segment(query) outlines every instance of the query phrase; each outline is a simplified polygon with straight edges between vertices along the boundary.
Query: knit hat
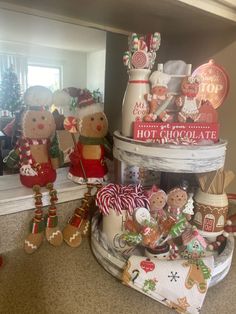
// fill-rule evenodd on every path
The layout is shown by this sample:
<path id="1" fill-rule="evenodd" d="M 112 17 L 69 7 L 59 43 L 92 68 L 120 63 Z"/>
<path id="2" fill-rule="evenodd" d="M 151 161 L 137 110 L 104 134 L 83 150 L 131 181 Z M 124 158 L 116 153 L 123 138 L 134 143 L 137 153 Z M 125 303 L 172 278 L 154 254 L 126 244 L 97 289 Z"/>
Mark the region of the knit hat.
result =
<path id="1" fill-rule="evenodd" d="M 171 76 L 163 72 L 159 71 L 154 71 L 156 72 L 153 72 L 149 79 L 151 83 L 152 87 L 159 86 L 163 86 L 167 87 L 167 85 L 169 82 L 171 78 Z"/>
<path id="2" fill-rule="evenodd" d="M 78 100 L 78 117 L 81 119 L 88 115 L 100 112 L 103 112 L 103 105 L 100 103 L 95 103 L 91 93 L 86 89 L 82 89 L 79 91 Z"/>

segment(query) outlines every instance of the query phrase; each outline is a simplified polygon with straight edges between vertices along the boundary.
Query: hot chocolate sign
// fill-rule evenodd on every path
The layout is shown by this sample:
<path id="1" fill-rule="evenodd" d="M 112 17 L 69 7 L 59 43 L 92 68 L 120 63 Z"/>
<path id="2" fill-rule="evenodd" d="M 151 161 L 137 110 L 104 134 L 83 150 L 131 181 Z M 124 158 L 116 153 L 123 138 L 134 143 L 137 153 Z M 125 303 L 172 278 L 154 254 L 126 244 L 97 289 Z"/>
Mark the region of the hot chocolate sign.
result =
<path id="1" fill-rule="evenodd" d="M 219 127 L 218 123 L 149 123 L 145 122 L 135 121 L 134 124 L 134 139 L 143 141 L 147 141 L 163 143 L 172 143 L 176 144 L 185 143 L 192 144 L 200 142 L 204 140 L 212 141 L 213 142 L 217 142 L 219 138 Z"/>
<path id="2" fill-rule="evenodd" d="M 208 100 L 216 110 L 224 101 L 227 96 L 229 89 L 229 80 L 228 76 L 226 72 L 223 68 L 216 64 L 214 60 L 210 60 L 208 63 L 204 64 L 199 67 L 194 71 L 193 76 L 198 76 L 200 79 L 200 85 L 199 92 L 197 96 L 198 100 Z"/>

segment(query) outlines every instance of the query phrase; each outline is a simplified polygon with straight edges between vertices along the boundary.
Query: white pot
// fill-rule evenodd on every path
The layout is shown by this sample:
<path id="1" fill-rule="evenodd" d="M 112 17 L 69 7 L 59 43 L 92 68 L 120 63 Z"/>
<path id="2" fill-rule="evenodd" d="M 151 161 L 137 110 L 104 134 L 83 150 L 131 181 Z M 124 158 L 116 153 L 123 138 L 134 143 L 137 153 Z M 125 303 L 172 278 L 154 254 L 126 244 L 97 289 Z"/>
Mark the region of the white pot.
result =
<path id="1" fill-rule="evenodd" d="M 194 211 L 195 213 L 193 222 L 197 227 L 201 235 L 208 238 L 213 240 L 219 235 L 223 233 L 224 228 L 226 221 L 228 210 L 228 199 L 226 194 L 211 194 L 203 192 L 199 189 L 197 193 L 195 194 L 194 199 L 195 200 L 194 205 Z"/>
<path id="2" fill-rule="evenodd" d="M 138 118 L 142 119 L 148 112 L 148 102 L 144 99 L 144 95 L 150 93 L 149 78 L 151 71 L 147 69 L 133 69 L 129 71 L 129 79 L 127 87 L 124 95 L 122 107 L 122 134 L 127 137 L 133 137 L 133 122 Z"/>
<path id="3" fill-rule="evenodd" d="M 127 214 L 126 210 L 122 211 L 122 214 L 117 214 L 115 210 L 111 209 L 110 208 L 109 215 L 103 216 L 102 229 L 102 230 L 105 235 L 109 245 L 117 251 L 124 252 L 128 252 L 129 250 L 133 250 L 133 248 L 127 245 L 121 237 L 125 231 L 124 224 L 127 218 Z"/>

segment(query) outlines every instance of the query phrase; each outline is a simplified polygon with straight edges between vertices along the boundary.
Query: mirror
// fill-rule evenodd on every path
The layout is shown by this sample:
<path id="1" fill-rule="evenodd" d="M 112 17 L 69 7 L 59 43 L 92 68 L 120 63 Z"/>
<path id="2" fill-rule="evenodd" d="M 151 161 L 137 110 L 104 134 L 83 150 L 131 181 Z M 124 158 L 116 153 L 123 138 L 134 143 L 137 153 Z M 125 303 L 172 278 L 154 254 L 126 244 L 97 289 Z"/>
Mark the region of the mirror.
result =
<path id="1" fill-rule="evenodd" d="M 106 44 L 106 32 L 73 24 L 4 9 L 0 9 L 0 82 L 2 82 L 2 76 L 5 70 L 12 65 L 19 81 L 22 93 L 29 87 L 33 85 L 43 85 L 52 89 L 52 90 L 61 89 L 69 87 L 86 88 L 92 91 L 99 90 L 104 97 L 105 70 Z M 0 149 L 3 159 L 10 147 L 10 139 L 4 136 L 2 129 L 12 120 L 11 114 L 0 108 Z M 2 159 L 0 154 L 0 174 L 1 176 Z"/>

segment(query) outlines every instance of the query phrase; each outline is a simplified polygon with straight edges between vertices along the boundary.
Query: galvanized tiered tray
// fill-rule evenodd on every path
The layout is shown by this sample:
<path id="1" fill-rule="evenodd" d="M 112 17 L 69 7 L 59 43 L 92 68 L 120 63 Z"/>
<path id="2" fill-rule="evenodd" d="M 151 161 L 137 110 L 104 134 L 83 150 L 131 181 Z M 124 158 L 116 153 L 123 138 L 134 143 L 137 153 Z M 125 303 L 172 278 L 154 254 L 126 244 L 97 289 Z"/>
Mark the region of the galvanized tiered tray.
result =
<path id="1" fill-rule="evenodd" d="M 102 265 L 105 270 L 118 279 L 121 280 L 122 274 L 126 264 L 126 258 L 119 253 L 114 251 L 107 245 L 106 240 L 103 235 L 101 231 L 100 220 L 101 216 L 95 215 L 92 220 L 91 245 L 92 250 L 99 263 Z M 210 287 L 215 285 L 222 280 L 223 280 L 228 273 L 231 265 L 234 247 L 234 238 L 230 236 L 227 241 L 226 246 L 221 254 L 214 254 L 214 265 L 215 265 L 210 283 Z M 137 250 L 133 254 L 139 254 Z M 166 261 L 167 263 L 171 263 L 171 261 Z"/>

